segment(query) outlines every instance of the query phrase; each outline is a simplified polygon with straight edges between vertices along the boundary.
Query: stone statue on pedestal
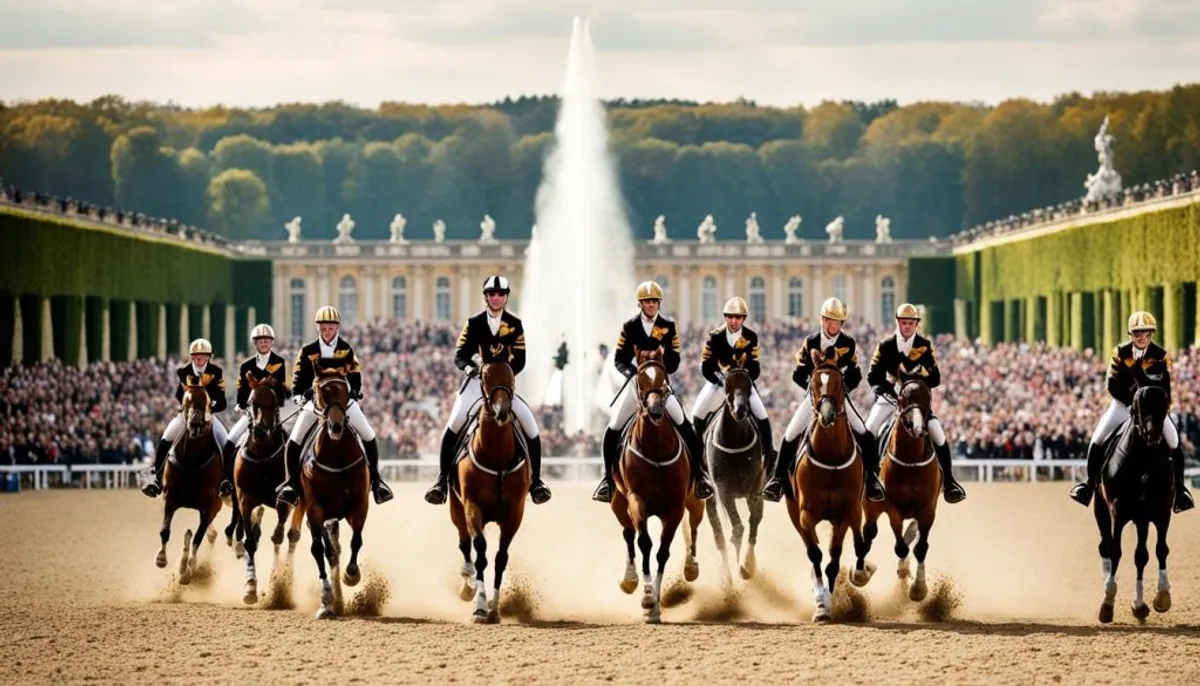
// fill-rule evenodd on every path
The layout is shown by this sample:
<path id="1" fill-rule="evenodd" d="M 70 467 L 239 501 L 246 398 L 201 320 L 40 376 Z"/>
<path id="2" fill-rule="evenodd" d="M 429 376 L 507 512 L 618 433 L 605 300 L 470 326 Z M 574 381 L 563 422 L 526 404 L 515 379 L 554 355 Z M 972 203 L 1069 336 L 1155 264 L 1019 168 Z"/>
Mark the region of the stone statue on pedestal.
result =
<path id="1" fill-rule="evenodd" d="M 301 216 L 297 216 L 284 225 L 288 235 L 288 243 L 295 243 L 299 241 L 301 236 Z"/>
<path id="2" fill-rule="evenodd" d="M 407 221 L 403 215 L 398 213 L 394 217 L 390 225 L 390 243 L 404 244 L 408 243 L 404 236 L 404 232 Z"/>
<path id="3" fill-rule="evenodd" d="M 1087 190 L 1084 201 L 1098 201 L 1121 194 L 1122 188 L 1122 181 L 1120 176 L 1114 168 L 1113 144 L 1115 139 L 1108 131 L 1109 118 L 1107 114 L 1094 140 L 1094 145 L 1097 152 L 1099 167 L 1096 173 L 1088 175 L 1084 185 Z"/>
<path id="4" fill-rule="evenodd" d="M 443 243 L 445 239 L 446 226 L 442 219 L 437 219 L 433 225 L 434 239 L 435 243 Z"/>
<path id="5" fill-rule="evenodd" d="M 785 239 L 785 244 L 794 244 L 800 242 L 800 239 L 795 235 L 802 221 L 802 217 L 799 215 L 793 215 L 787 222 L 784 227 Z"/>
<path id="6" fill-rule="evenodd" d="M 753 211 L 745 223 L 746 239 L 747 244 L 761 244 L 765 242 L 761 235 L 755 212 Z"/>
<path id="7" fill-rule="evenodd" d="M 700 243 L 704 244 L 715 242 L 715 235 L 717 228 L 711 213 L 704 218 L 704 219 L 698 228 L 697 233 Z"/>
<path id="8" fill-rule="evenodd" d="M 481 231 L 479 242 L 483 244 L 493 244 L 498 242 L 494 235 L 496 227 L 494 220 L 489 215 L 485 214 L 483 220 L 480 225 Z"/>
<path id="9" fill-rule="evenodd" d="M 825 230 L 829 236 L 829 243 L 837 243 L 842 242 L 843 238 L 844 224 L 844 218 L 840 215 L 827 225 Z"/>
<path id="10" fill-rule="evenodd" d="M 651 242 L 653 244 L 663 244 L 670 243 L 670 240 L 667 234 L 667 229 L 665 223 L 665 215 L 660 215 L 656 218 L 653 229 L 654 231 L 654 236 Z"/>
<path id="11" fill-rule="evenodd" d="M 341 244 L 353 243 L 354 241 L 351 235 L 354 227 L 356 224 L 349 214 L 344 214 L 342 218 L 336 226 L 338 236 L 334 239 L 334 243 Z"/>
<path id="12" fill-rule="evenodd" d="M 878 214 L 875 220 L 876 230 L 876 243 L 891 243 L 892 241 L 890 234 L 890 219 Z"/>

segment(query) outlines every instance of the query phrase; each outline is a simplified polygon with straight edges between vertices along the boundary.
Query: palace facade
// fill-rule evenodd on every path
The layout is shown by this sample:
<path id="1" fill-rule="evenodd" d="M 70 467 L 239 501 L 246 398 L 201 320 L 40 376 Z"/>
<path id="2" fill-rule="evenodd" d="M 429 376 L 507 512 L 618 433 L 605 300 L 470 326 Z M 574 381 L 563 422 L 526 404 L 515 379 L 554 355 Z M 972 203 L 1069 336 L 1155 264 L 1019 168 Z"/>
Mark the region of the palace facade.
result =
<path id="1" fill-rule="evenodd" d="M 875 322 L 888 322 L 896 305 L 903 300 L 908 284 L 908 257 L 950 255 L 949 243 L 930 241 L 859 242 L 769 241 L 763 243 L 678 241 L 655 243 L 642 240 L 635 247 L 636 277 L 657 280 L 667 291 L 663 311 L 683 325 L 714 325 L 721 320 L 720 309 L 727 298 L 740 294 L 750 304 L 751 322 L 786 318 L 815 318 L 822 300 L 834 294 L 846 302 L 854 315 Z M 314 241 L 242 243 L 233 249 L 249 256 L 267 258 L 273 262 L 273 311 L 277 336 L 297 340 L 310 334 L 312 313 L 322 304 L 336 304 L 347 323 L 386 319 L 427 322 L 460 322 L 481 308 L 480 285 L 489 274 L 502 273 L 514 283 L 511 309 L 519 315 L 527 241 L 410 241 Z"/>

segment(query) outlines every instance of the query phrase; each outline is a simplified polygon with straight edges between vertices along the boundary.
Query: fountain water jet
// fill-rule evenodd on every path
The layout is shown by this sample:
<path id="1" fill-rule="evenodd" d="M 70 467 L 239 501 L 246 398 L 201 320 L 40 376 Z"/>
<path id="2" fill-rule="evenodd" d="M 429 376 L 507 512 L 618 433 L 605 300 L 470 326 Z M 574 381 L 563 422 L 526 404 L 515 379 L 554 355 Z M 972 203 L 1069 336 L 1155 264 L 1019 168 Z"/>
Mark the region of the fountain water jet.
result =
<path id="1" fill-rule="evenodd" d="M 606 114 L 594 90 L 594 49 L 586 21 L 576 17 L 572 28 L 563 93 L 555 129 L 555 145 L 546 160 L 536 200 L 536 226 L 526 258 L 519 313 L 525 325 L 528 344 L 527 370 L 522 374 L 521 392 L 533 406 L 541 405 L 554 372 L 552 360 L 561 336 L 565 336 L 571 358 L 562 379 L 563 427 L 569 436 L 580 430 L 592 430 L 590 419 L 601 400 L 595 393 L 602 360 L 598 359 L 598 344 L 614 345 L 621 321 L 634 313 L 634 250 L 612 156 L 609 151 Z M 602 399 L 605 406 L 612 396 Z"/>

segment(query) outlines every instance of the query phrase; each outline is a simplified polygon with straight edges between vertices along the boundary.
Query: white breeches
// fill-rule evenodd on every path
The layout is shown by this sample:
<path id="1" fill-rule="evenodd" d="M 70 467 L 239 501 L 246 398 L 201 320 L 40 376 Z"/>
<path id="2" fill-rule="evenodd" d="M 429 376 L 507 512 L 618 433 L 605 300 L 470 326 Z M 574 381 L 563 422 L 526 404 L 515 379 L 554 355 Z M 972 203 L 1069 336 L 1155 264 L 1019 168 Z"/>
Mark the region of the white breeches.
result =
<path id="1" fill-rule="evenodd" d="M 621 429 L 637 412 L 639 400 L 635 378 L 623 390 L 611 413 L 608 428 L 615 431 Z M 682 425 L 685 420 L 681 405 L 676 395 L 672 394 L 667 396 L 665 403 L 667 413 L 675 425 Z"/>
<path id="2" fill-rule="evenodd" d="M 241 447 L 245 438 L 248 433 L 248 429 L 250 422 L 250 417 L 246 414 L 240 414 L 239 418 L 232 427 L 229 432 L 229 440 L 234 443 L 237 447 Z"/>
<path id="3" fill-rule="evenodd" d="M 801 433 L 809 428 L 813 422 L 814 413 L 810 396 L 806 392 L 801 400 L 800 404 L 785 430 L 784 439 L 793 442 Z M 844 402 L 844 410 L 851 427 L 856 434 L 862 434 L 865 430 L 863 422 L 847 397 Z"/>
<path id="4" fill-rule="evenodd" d="M 866 428 L 877 438 L 884 425 L 896 414 L 897 406 L 884 397 L 877 397 L 866 421 Z M 944 430 L 936 416 L 927 420 L 927 428 L 929 435 L 935 444 L 939 446 L 944 445 L 946 441 Z"/>
<path id="5" fill-rule="evenodd" d="M 1091 442 L 1098 445 L 1102 443 L 1131 416 L 1128 406 L 1116 399 L 1112 399 L 1109 406 L 1101 418 L 1092 435 Z M 1179 445 L 1179 438 L 1177 430 L 1169 415 L 1164 421 L 1163 428 L 1163 435 L 1170 449 L 1175 450 Z"/>
<path id="6" fill-rule="evenodd" d="M 173 443 L 182 436 L 186 429 L 186 422 L 182 413 L 178 413 L 171 420 L 164 431 L 161 440 Z M 226 430 L 219 418 L 214 414 L 211 418 L 213 436 L 218 445 L 223 447 L 228 439 L 228 435 Z"/>
<path id="7" fill-rule="evenodd" d="M 464 386 L 461 392 L 457 397 L 451 411 L 447 426 L 449 430 L 457 434 L 462 431 L 468 419 L 471 409 L 482 400 L 482 386 L 478 379 L 471 378 Z M 528 439 L 533 439 L 539 437 L 539 431 L 533 413 L 523 399 L 518 396 L 514 395 L 512 399 L 512 410 L 521 426 L 523 432 Z"/>
<path id="8" fill-rule="evenodd" d="M 720 409 L 725 400 L 724 388 L 708 381 L 701 389 L 691 411 L 691 417 L 694 423 L 697 419 L 704 419 Z M 767 419 L 768 415 L 756 388 L 752 385 L 749 402 L 751 412 L 756 419 Z"/>
<path id="9" fill-rule="evenodd" d="M 346 410 L 346 421 L 361 441 L 365 443 L 376 440 L 376 435 L 357 402 L 352 400 Z M 297 414 L 295 423 L 290 435 L 290 441 L 300 444 L 308 432 L 319 419 L 319 415 L 315 408 L 314 402 L 310 400 L 305 403 L 301 411 Z"/>

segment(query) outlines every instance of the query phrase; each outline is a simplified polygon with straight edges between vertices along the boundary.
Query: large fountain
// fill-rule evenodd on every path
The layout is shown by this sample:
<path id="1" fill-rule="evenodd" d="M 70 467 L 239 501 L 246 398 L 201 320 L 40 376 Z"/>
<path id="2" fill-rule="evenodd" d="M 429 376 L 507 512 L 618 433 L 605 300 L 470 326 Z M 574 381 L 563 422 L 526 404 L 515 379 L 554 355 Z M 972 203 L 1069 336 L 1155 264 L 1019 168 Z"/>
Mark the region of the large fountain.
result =
<path id="1" fill-rule="evenodd" d="M 600 382 L 606 360 L 599 359 L 598 346 L 602 343 L 613 349 L 621 322 L 635 310 L 632 236 L 624 212 L 613 158 L 609 152 L 606 114 L 595 92 L 594 49 L 586 20 L 574 18 L 568 54 L 563 95 L 556 125 L 554 147 L 545 162 L 543 178 L 536 197 L 536 222 L 525 265 L 518 310 L 525 324 L 528 350 L 527 369 L 522 375 L 520 392 L 535 406 L 561 400 L 567 434 L 593 429 L 590 421 L 597 409 L 611 399 L 609 383 Z M 565 339 L 571 360 L 559 379 L 552 361 L 560 340 Z"/>

